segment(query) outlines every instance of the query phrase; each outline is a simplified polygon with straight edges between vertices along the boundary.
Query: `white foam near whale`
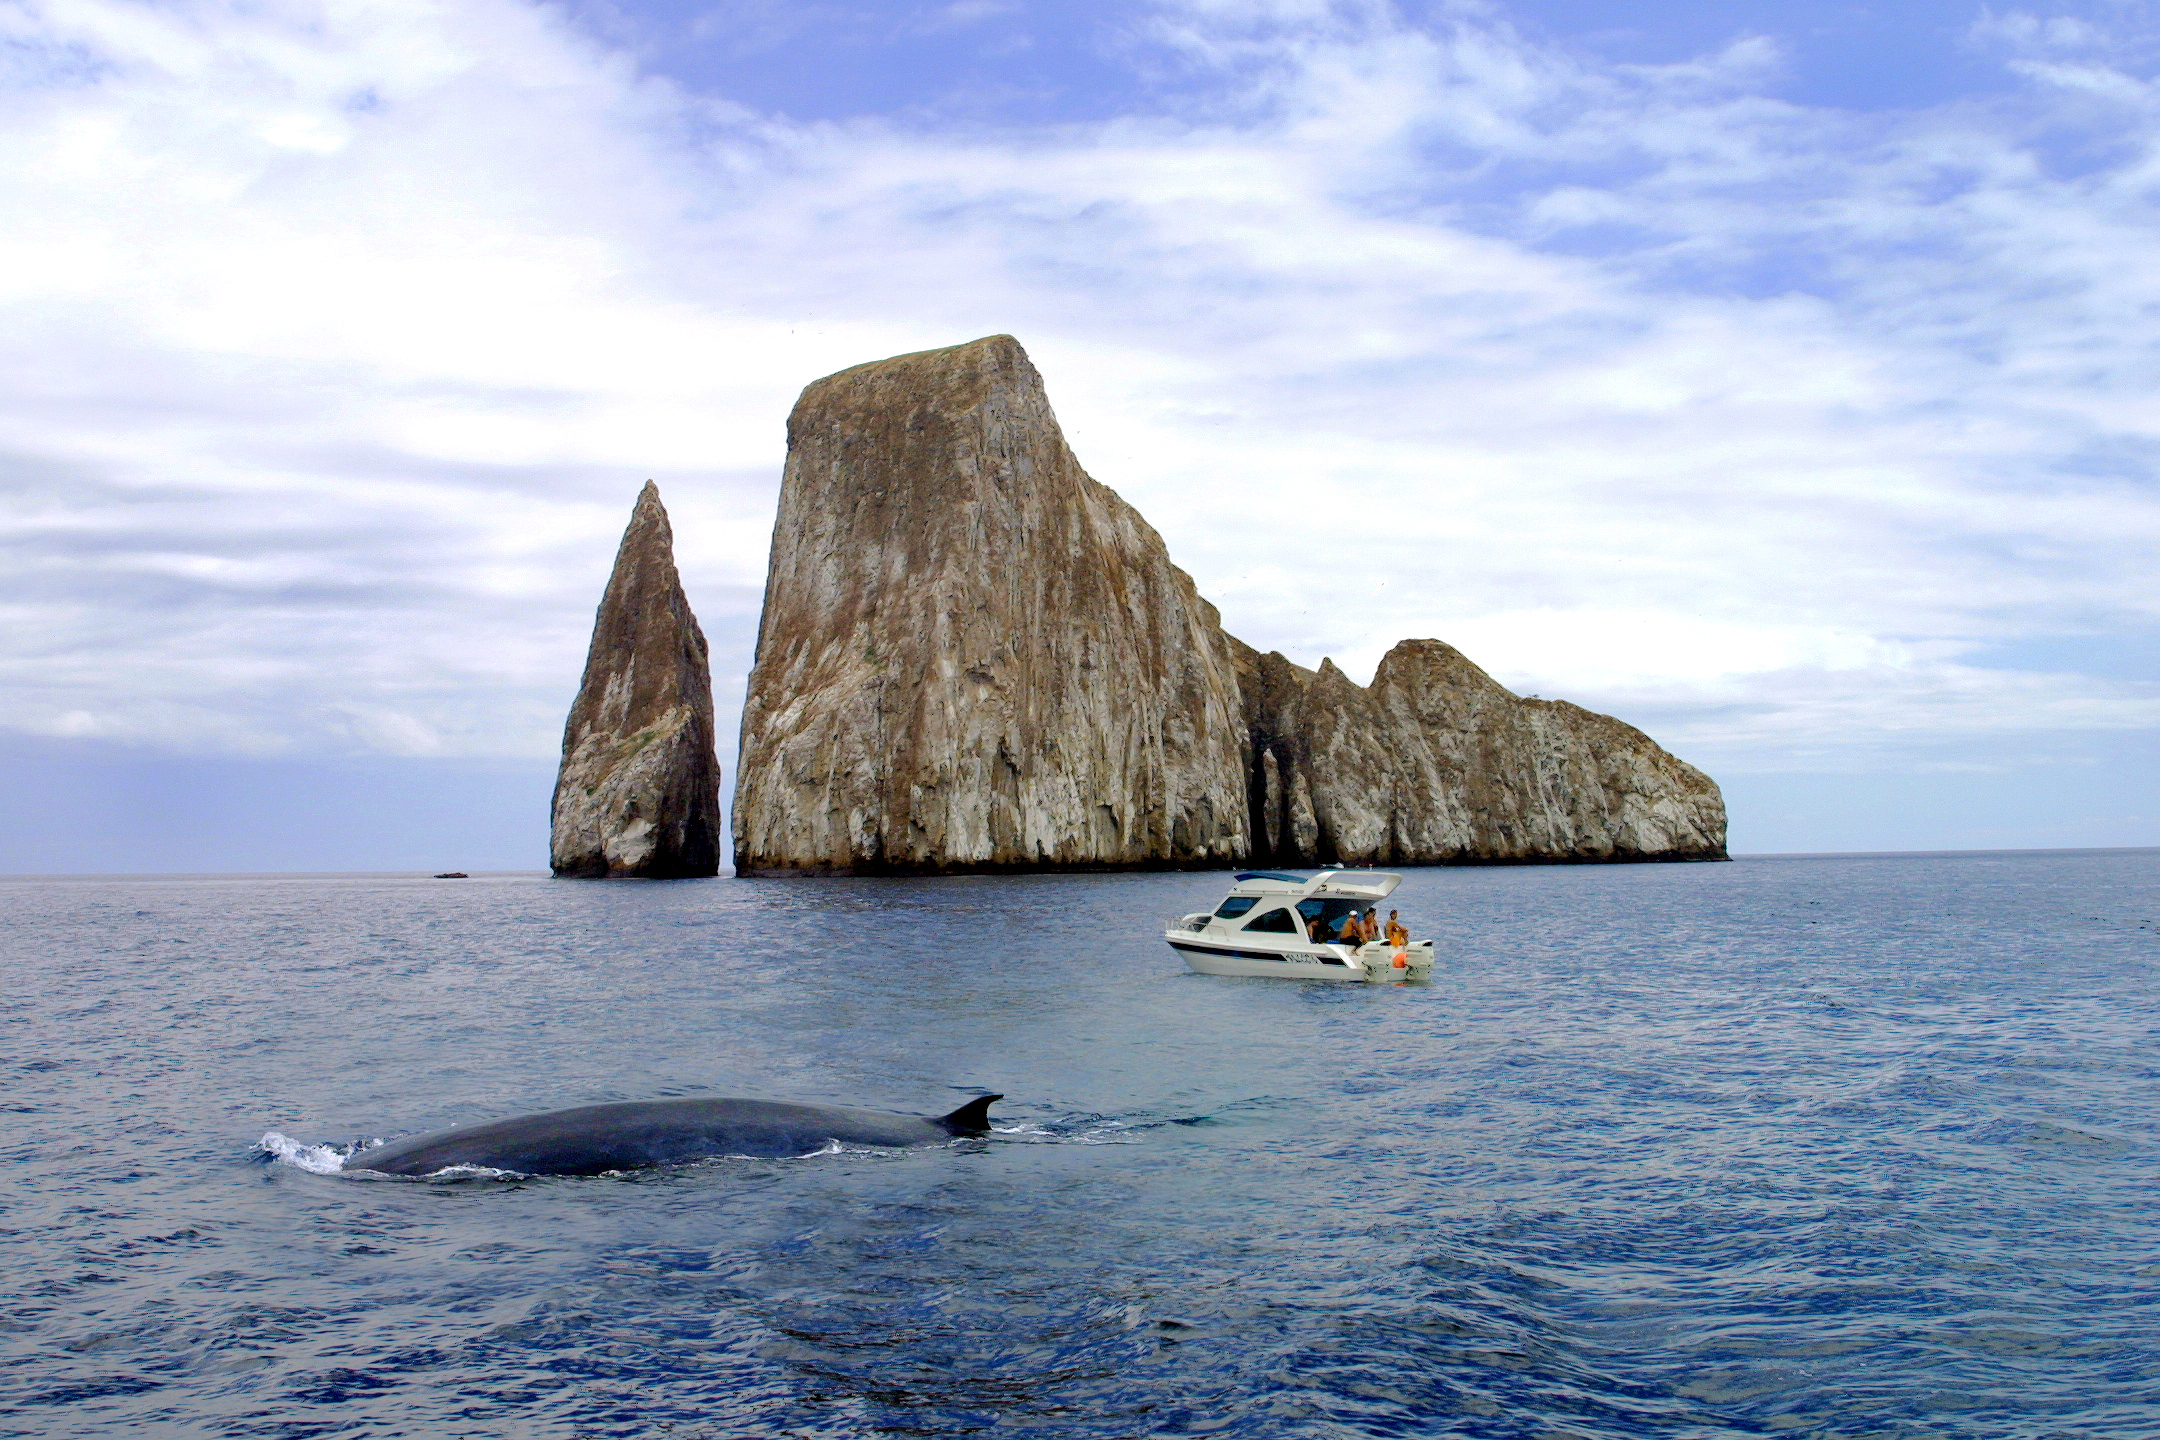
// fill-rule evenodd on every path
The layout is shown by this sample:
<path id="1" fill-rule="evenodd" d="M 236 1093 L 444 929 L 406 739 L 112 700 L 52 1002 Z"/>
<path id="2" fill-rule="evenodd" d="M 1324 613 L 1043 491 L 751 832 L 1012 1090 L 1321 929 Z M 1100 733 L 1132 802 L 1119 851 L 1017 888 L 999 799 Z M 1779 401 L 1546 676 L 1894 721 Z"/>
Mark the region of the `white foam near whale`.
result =
<path id="1" fill-rule="evenodd" d="M 315 1174 L 335 1174 L 343 1171 L 346 1154 L 327 1144 L 307 1145 L 273 1130 L 266 1133 L 254 1148 L 275 1160 Z"/>

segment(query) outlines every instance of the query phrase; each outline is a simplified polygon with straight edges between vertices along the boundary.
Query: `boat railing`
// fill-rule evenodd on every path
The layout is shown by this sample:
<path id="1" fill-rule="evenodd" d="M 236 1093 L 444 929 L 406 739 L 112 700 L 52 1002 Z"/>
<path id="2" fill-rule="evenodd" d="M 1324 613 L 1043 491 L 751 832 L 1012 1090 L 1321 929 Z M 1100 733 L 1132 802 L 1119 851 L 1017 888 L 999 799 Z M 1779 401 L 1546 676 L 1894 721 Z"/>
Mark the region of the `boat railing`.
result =
<path id="1" fill-rule="evenodd" d="M 1168 922 L 1167 929 L 1192 931 L 1196 932 L 1204 930 L 1212 916 L 1212 912 L 1197 912 L 1174 917 Z"/>

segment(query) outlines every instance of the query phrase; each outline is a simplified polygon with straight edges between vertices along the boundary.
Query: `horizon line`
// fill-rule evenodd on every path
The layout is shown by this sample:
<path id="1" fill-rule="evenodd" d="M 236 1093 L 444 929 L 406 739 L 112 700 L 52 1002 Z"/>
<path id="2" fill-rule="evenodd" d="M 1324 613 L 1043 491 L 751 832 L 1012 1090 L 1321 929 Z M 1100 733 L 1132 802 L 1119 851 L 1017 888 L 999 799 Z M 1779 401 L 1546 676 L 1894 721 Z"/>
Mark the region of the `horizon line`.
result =
<path id="1" fill-rule="evenodd" d="M 332 871 L 132 872 L 0 872 L 0 882 L 60 880 L 227 880 L 250 879 L 439 879 L 445 873 L 412 869 Z M 1761 860 L 1945 858 L 2034 855 L 2099 855 L 2160 853 L 2160 845 L 2143 846 L 2008 847 L 1901 850 L 1774 852 L 1741 852 L 1730 855 L 1731 861 Z M 488 869 L 465 872 L 461 878 L 554 878 L 547 868 Z M 1526 862 L 1521 868 L 1487 863 L 1473 866 L 1437 865 L 1399 865 L 1404 870 L 1535 868 L 1545 870 L 1569 868 L 1564 864 Z M 1030 871 L 998 875 L 840 877 L 913 880 L 1029 878 Z M 1039 872 L 1046 875 L 1105 874 L 1131 875 L 1160 873 L 1197 876 L 1216 872 L 1187 870 L 1094 872 L 1063 870 Z M 1319 871 L 1342 866 L 1293 865 L 1284 868 Z M 738 879 L 731 869 L 705 879 Z M 1242 867 L 1224 866 L 1225 874 Z"/>

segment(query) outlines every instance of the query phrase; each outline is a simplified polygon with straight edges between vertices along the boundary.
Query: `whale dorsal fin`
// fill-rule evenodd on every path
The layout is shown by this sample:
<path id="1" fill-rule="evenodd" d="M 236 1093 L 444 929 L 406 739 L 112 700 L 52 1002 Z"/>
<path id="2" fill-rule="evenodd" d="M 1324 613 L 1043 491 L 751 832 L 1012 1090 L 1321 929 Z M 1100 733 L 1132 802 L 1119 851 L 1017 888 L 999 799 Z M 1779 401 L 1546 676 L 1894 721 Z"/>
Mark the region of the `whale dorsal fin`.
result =
<path id="1" fill-rule="evenodd" d="M 935 1122 L 955 1135 L 979 1135 L 989 1131 L 988 1109 L 992 1103 L 1005 1097 L 998 1094 L 989 1094 L 972 1099 L 948 1114 L 937 1118 Z"/>

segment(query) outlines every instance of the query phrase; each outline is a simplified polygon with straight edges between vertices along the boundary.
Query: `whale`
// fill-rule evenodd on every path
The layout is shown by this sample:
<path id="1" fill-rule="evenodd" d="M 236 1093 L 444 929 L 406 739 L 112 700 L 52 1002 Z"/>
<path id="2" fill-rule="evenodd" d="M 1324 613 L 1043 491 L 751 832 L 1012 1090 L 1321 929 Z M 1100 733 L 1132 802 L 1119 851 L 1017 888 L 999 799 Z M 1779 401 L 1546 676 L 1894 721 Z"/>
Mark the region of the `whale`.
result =
<path id="1" fill-rule="evenodd" d="M 941 1116 L 922 1116 L 837 1106 L 734 1098 L 680 1098 L 595 1104 L 477 1123 L 395 1140 L 346 1158 L 343 1170 L 416 1177 L 469 1168 L 538 1176 L 590 1175 L 679 1164 L 720 1156 L 801 1157 L 837 1145 L 901 1148 L 939 1144 L 989 1132 L 988 1108 L 1002 1095 L 980 1096 Z"/>

